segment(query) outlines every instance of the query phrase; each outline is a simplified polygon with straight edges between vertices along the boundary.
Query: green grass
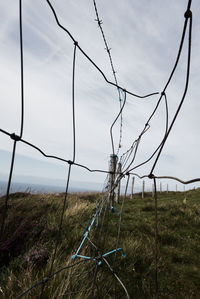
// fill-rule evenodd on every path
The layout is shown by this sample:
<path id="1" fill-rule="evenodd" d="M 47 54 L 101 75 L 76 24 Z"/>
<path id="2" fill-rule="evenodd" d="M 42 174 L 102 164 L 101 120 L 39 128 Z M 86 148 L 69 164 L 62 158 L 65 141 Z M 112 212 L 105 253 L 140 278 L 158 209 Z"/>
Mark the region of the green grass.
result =
<path id="1" fill-rule="evenodd" d="M 1 256 L 0 261 L 1 270 L 0 279 L 0 298 L 15 298 L 26 289 L 49 273 L 53 251 L 56 241 L 57 232 L 64 195 L 38 195 L 17 193 L 10 196 L 7 222 L 3 241 L 0 245 Z M 173 192 L 158 194 L 158 246 L 159 252 L 158 265 L 159 298 L 200 298 L 200 239 L 199 235 L 200 221 L 200 190 L 192 190 L 184 193 L 178 192 Z M 107 259 L 128 290 L 130 298 L 155 298 L 155 269 L 154 212 L 154 202 L 149 193 L 143 199 L 137 194 L 133 200 L 127 198 L 125 202 L 122 217 L 120 237 L 118 247 L 122 247 L 126 255 L 124 259 L 120 252 L 108 256 Z M 67 200 L 67 206 L 64 217 L 62 233 L 54 265 L 54 270 L 72 264 L 71 256 L 78 247 L 81 240 L 83 231 L 94 210 L 96 199 L 101 196 L 97 194 L 70 194 Z M 93 277 L 96 266 L 96 261 L 87 261 L 54 276 L 46 285 L 44 289 L 43 298 L 91 298 Z M 104 253 L 116 248 L 116 239 L 118 231 L 119 216 L 111 212 L 105 219 L 100 240 L 98 236 L 101 229 L 102 212 L 98 227 L 93 226 L 90 237 L 94 244 L 98 244 L 102 251 Z M 95 298 L 126 298 L 124 291 L 104 262 L 97 269 L 96 285 L 94 283 L 94 292 Z M 96 250 L 86 241 L 80 254 L 91 256 L 97 256 Z M 40 298 L 41 287 L 40 285 L 27 294 L 23 298 Z M 115 207 L 120 211 L 122 202 Z M 0 198 L 0 209 L 4 199 Z M 75 262 L 81 260 L 77 258 Z"/>

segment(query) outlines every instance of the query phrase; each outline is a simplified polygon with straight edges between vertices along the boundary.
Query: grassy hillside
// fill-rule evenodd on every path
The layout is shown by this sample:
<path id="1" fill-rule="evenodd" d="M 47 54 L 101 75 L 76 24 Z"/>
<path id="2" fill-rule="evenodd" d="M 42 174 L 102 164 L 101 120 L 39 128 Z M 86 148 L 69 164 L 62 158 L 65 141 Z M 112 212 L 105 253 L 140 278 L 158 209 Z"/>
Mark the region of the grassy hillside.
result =
<path id="1" fill-rule="evenodd" d="M 0 246 L 0 298 L 15 298 L 33 284 L 48 276 L 50 270 L 51 260 L 56 241 L 59 218 L 64 197 L 64 194 L 50 195 L 41 195 L 21 193 L 16 193 L 10 196 L 9 205 L 9 210 L 4 238 Z M 194 190 L 183 193 L 179 192 L 173 192 L 158 194 L 158 209 L 159 251 L 158 270 L 159 298 L 200 298 L 200 239 L 199 235 L 200 221 L 200 190 Z M 127 255 L 124 259 L 120 252 L 108 256 L 107 260 L 126 287 L 131 298 L 155 298 L 154 226 L 154 203 L 149 193 L 143 200 L 138 194 L 132 201 L 128 197 L 125 202 L 122 217 L 119 242 L 117 246 L 122 248 Z M 74 263 L 81 261 L 81 263 L 72 268 L 60 272 L 51 277 L 44 288 L 42 298 L 93 298 L 126 298 L 124 291 L 110 270 L 104 262 L 98 267 L 96 261 L 87 261 L 77 258 Z M 73 263 L 71 257 L 80 244 L 83 232 L 94 210 L 99 194 L 70 194 L 67 201 L 67 208 L 65 212 L 62 233 L 54 265 L 54 271 Z M 103 217 L 103 212 L 98 226 L 94 225 L 89 236 L 93 243 L 98 245 L 104 253 L 116 248 L 116 241 L 118 233 L 118 225 L 120 217 L 117 213 L 109 212 L 105 218 L 103 228 L 101 224 Z M 81 254 L 93 257 L 97 256 L 96 250 L 87 240 L 81 249 Z M 40 298 L 42 286 L 38 285 L 22 298 Z M 2 208 L 3 198 L 0 198 L 0 209 Z M 121 203 L 115 207 L 120 211 Z"/>

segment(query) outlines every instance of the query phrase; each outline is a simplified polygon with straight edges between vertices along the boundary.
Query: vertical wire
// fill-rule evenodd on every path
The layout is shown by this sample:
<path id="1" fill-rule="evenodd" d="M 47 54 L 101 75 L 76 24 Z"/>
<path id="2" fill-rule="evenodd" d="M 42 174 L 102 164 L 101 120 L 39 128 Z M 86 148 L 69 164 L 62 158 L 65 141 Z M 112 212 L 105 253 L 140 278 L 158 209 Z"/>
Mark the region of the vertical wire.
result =
<path id="1" fill-rule="evenodd" d="M 2 220 L 0 232 L 0 241 L 2 240 L 4 231 L 5 221 L 7 216 L 8 204 L 9 196 L 10 192 L 10 188 L 11 184 L 12 176 L 14 165 L 16 149 L 16 141 L 14 141 L 13 146 L 12 156 L 11 161 L 9 177 L 7 187 L 6 196 L 4 205 L 3 210 Z"/>
<path id="2" fill-rule="evenodd" d="M 118 229 L 118 232 L 116 244 L 116 250 L 118 247 L 119 241 L 121 229 L 122 214 L 123 212 L 124 205 L 125 199 L 126 201 L 128 187 L 129 183 L 130 175 L 128 174 L 127 182 L 126 183 L 125 192 L 121 207 L 120 214 Z M 116 252 L 115 254 L 115 259 L 116 257 Z"/>
<path id="3" fill-rule="evenodd" d="M 76 41 L 74 44 L 73 62 L 73 66 L 72 83 L 72 99 L 73 121 L 73 157 L 72 161 L 73 163 L 75 162 L 76 148 L 76 127 L 75 120 L 76 122 L 75 115 L 75 75 L 76 59 L 76 51 L 78 43 Z"/>
<path id="4" fill-rule="evenodd" d="M 63 222 L 64 214 L 66 206 L 68 193 L 70 177 L 71 173 L 71 167 L 75 160 L 76 147 L 75 122 L 75 96 L 74 98 L 75 91 L 74 93 L 75 87 L 75 78 L 76 54 L 76 50 L 77 44 L 75 41 L 74 45 L 73 64 L 72 86 L 72 104 L 73 114 L 72 112 L 73 118 L 73 157 L 68 169 L 67 181 L 66 186 L 65 196 L 64 199 L 62 211 L 61 215 L 60 220 L 58 231 L 57 240 L 53 256 L 50 269 L 50 274 L 49 274 L 50 276 L 53 270 L 53 266 L 55 259 L 59 243 L 61 235 L 62 226 Z"/>
<path id="5" fill-rule="evenodd" d="M 120 235 L 121 231 L 122 214 L 123 212 L 124 205 L 125 199 L 126 201 L 128 187 L 129 183 L 130 175 L 128 174 L 127 182 L 126 183 L 125 192 L 122 203 L 120 213 L 120 215 L 118 227 L 118 231 L 116 245 L 116 249 L 118 248 Z M 117 251 L 116 253 L 115 251 L 114 261 L 114 265 L 115 267 L 116 257 Z M 116 297 L 116 280 L 115 282 L 115 299 Z"/>
<path id="6" fill-rule="evenodd" d="M 16 153 L 16 145 L 17 141 L 21 139 L 23 134 L 24 120 L 24 74 L 23 55 L 23 39 L 22 20 L 22 0 L 19 0 L 19 23 L 20 43 L 20 61 L 21 81 L 21 120 L 20 131 L 20 135 L 19 139 L 13 138 L 14 140 L 12 154 L 10 169 L 8 182 L 7 187 L 6 196 L 4 205 L 3 210 L 2 220 L 0 232 L 0 240 L 2 240 L 4 230 L 5 222 L 7 215 L 9 197 L 13 171 Z M 15 136 L 15 134 L 12 135 Z"/>
<path id="7" fill-rule="evenodd" d="M 113 122 L 110 129 L 111 143 L 112 144 L 113 156 L 115 153 L 114 147 L 113 132 L 112 134 L 113 127 L 120 116 L 121 116 L 126 103 L 126 91 L 125 89 L 123 90 L 124 94 L 124 101 L 123 105 L 120 105 L 121 107 L 119 112 L 117 116 Z"/>
<path id="8" fill-rule="evenodd" d="M 156 180 L 155 178 L 153 179 L 154 183 L 154 199 L 155 205 L 154 209 L 155 221 L 155 298 L 158 299 L 158 222 L 157 205 L 157 191 Z"/>
<path id="9" fill-rule="evenodd" d="M 178 115 L 183 104 L 188 88 L 190 71 L 191 53 L 191 46 L 192 28 L 192 12 L 189 18 L 189 34 L 188 49 L 187 68 L 186 80 L 185 87 L 181 101 L 176 112 L 169 128 L 164 139 L 157 156 L 155 161 L 151 170 L 151 174 L 152 174 L 154 170 L 160 156 L 166 141 L 170 133 Z M 187 26 L 187 24 L 188 18 L 186 18 L 185 29 Z"/>
<path id="10" fill-rule="evenodd" d="M 20 65 L 21 73 L 21 122 L 20 139 L 21 139 L 23 134 L 24 120 L 24 72 L 23 55 L 23 37 L 22 14 L 22 0 L 19 0 L 19 16 L 20 34 L 20 55 L 21 67 Z"/>

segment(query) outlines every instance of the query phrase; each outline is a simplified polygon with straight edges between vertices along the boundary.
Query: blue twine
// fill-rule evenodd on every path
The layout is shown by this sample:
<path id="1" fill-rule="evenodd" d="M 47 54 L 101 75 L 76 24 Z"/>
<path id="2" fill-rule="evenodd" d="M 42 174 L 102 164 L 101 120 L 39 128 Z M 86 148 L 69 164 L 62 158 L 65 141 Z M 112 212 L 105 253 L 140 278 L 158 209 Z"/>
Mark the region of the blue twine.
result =
<path id="1" fill-rule="evenodd" d="M 80 245 L 79 246 L 76 252 L 73 256 L 72 258 L 75 259 L 78 255 L 78 254 L 82 247 L 92 227 L 96 219 L 100 214 L 102 210 L 104 200 L 103 202 L 102 200 L 102 203 L 99 211 L 98 212 L 97 205 L 96 206 L 96 213 L 94 214 L 93 215 L 88 222 L 85 229 L 84 230 L 83 235 L 82 233 L 83 238 Z"/>
<path id="2" fill-rule="evenodd" d="M 77 253 L 71 257 L 73 258 L 71 259 L 75 259 L 77 257 L 85 259 L 90 260 L 96 261 L 99 266 L 100 264 L 101 266 L 102 262 L 99 258 L 93 258 L 88 256 L 78 255 Z M 126 255 L 123 250 L 122 248 L 117 248 L 102 255 L 102 257 L 105 257 L 113 253 L 118 251 L 122 251 L 122 257 L 125 258 L 126 256 Z"/>
<path id="3" fill-rule="evenodd" d="M 115 212 L 117 216 L 119 216 L 119 212 L 118 211 L 115 207 L 111 206 L 110 208 L 112 212 L 113 210 Z"/>

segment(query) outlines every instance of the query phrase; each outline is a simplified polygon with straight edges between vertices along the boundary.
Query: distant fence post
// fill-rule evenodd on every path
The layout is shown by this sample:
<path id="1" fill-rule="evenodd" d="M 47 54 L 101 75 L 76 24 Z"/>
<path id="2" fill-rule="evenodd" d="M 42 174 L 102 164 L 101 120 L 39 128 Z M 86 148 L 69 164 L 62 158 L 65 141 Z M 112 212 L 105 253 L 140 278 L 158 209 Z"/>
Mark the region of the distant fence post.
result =
<path id="1" fill-rule="evenodd" d="M 143 181 L 142 188 L 142 198 L 144 198 L 145 188 L 145 181 Z"/>
<path id="2" fill-rule="evenodd" d="M 133 190 L 134 192 L 134 187 L 135 177 L 133 176 L 132 180 L 131 193 L 131 199 L 133 199 L 133 192 L 134 194 Z"/>
<path id="3" fill-rule="evenodd" d="M 155 187 L 153 183 L 152 185 L 152 196 L 154 199 L 155 191 Z"/>
<path id="4" fill-rule="evenodd" d="M 176 185 L 176 193 L 178 189 L 177 187 L 177 183 Z"/>
<path id="5" fill-rule="evenodd" d="M 168 183 L 167 185 L 167 194 L 169 192 Z"/>
<path id="6" fill-rule="evenodd" d="M 160 193 L 162 193 L 162 182 L 160 182 Z"/>
<path id="7" fill-rule="evenodd" d="M 114 187 L 115 179 L 116 167 L 117 159 L 117 155 L 115 155 L 111 154 L 110 157 L 109 174 L 108 188 L 109 192 L 109 205 L 112 206 L 114 205 L 114 192 L 115 194 Z"/>
<path id="8" fill-rule="evenodd" d="M 121 181 L 120 179 L 117 186 L 116 195 L 116 203 L 119 203 L 120 193 L 120 187 Z M 122 166 L 120 161 L 118 164 L 118 166 L 117 170 L 118 176 L 119 176 L 122 170 Z"/>

